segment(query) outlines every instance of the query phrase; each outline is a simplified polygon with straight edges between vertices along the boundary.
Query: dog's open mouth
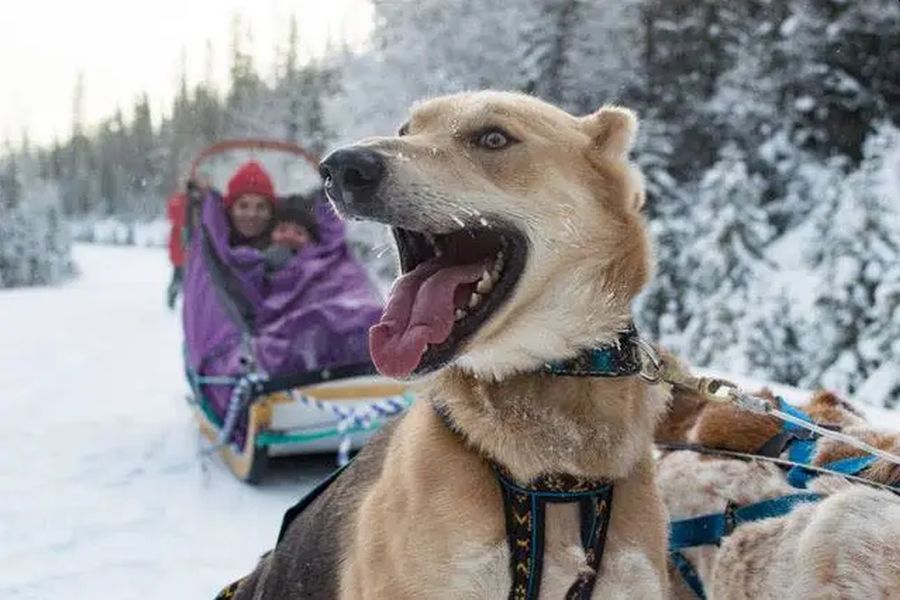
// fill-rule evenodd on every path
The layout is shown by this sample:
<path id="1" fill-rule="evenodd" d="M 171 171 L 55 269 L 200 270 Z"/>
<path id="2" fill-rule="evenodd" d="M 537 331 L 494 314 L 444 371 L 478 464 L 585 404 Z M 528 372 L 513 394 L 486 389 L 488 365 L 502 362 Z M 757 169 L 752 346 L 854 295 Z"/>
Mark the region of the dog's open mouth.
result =
<path id="1" fill-rule="evenodd" d="M 451 361 L 463 343 L 479 329 L 509 298 L 525 266 L 527 246 L 524 236 L 511 228 L 480 227 L 466 228 L 447 234 L 420 233 L 400 228 L 393 228 L 400 258 L 402 274 L 394 284 L 380 322 L 370 330 L 370 350 L 373 361 L 380 372 L 390 377 L 405 378 L 414 372 L 427 373 Z"/>

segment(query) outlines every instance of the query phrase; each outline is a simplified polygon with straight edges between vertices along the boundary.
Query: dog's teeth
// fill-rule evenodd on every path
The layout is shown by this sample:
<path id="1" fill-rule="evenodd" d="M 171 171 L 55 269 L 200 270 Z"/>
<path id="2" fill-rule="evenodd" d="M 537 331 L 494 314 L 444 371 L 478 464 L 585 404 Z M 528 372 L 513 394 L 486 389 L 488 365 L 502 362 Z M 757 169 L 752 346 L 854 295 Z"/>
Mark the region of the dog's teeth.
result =
<path id="1" fill-rule="evenodd" d="M 498 254 L 492 266 L 491 272 L 493 279 L 497 279 L 504 266 L 504 258 L 502 250 Z"/>
<path id="2" fill-rule="evenodd" d="M 455 321 L 459 321 L 466 317 L 466 313 L 463 309 L 457 308 L 455 312 Z"/>
<path id="3" fill-rule="evenodd" d="M 473 292 L 470 297 L 468 304 L 468 308 L 475 308 L 479 304 L 481 300 L 481 296 L 477 293 Z"/>
<path id="4" fill-rule="evenodd" d="M 493 283 L 492 274 L 485 270 L 476 287 L 477 292 L 480 294 L 485 294 L 491 291 L 493 287 Z"/>

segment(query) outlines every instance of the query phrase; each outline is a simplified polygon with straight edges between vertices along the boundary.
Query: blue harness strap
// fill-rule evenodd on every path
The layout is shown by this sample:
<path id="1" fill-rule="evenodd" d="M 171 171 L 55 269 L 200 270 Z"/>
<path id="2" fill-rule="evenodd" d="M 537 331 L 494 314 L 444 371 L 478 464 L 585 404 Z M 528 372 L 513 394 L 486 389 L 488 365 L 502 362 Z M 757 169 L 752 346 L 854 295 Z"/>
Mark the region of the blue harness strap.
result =
<path id="1" fill-rule="evenodd" d="M 705 590 L 701 580 L 695 569 L 691 564 L 684 556 L 681 551 L 676 550 L 670 552 L 670 556 L 676 568 L 687 586 L 694 592 L 696 596 L 702 600 L 706 600 Z"/>
<path id="2" fill-rule="evenodd" d="M 711 544 L 719 544 L 722 538 L 730 534 L 737 525 L 763 519 L 784 516 L 799 504 L 814 502 L 822 499 L 823 495 L 803 492 L 774 498 L 743 506 L 729 504 L 725 512 L 705 515 L 671 522 L 669 551 Z"/>
<path id="3" fill-rule="evenodd" d="M 638 335 L 635 328 L 632 324 L 628 329 L 620 334 L 615 342 L 587 349 L 568 359 L 547 363 L 543 366 L 542 371 L 548 374 L 579 377 L 616 377 L 631 376 L 639 374 L 642 368 L 642 362 L 640 350 L 637 343 Z"/>
<path id="4" fill-rule="evenodd" d="M 819 436 L 794 423 L 783 422 L 781 430 L 761 447 L 755 454 L 776 458 L 786 451 L 791 462 L 800 464 L 789 469 L 786 476 L 789 484 L 796 488 L 805 489 L 810 480 L 817 476 L 818 472 L 799 466 L 811 464 L 816 448 Z M 835 470 L 841 469 L 840 473 L 855 475 L 870 465 L 874 458 L 862 457 L 858 459 L 849 459 L 838 461 L 823 467 Z M 813 423 L 810 416 L 788 403 L 783 398 L 777 397 L 779 409 L 802 421 Z"/>
<path id="5" fill-rule="evenodd" d="M 790 485 L 797 488 L 805 489 L 810 481 L 820 474 L 816 471 L 799 465 L 810 465 L 815 453 L 818 436 L 793 423 L 784 422 L 781 433 L 772 440 L 779 438 L 783 440 L 781 449 L 778 454 L 786 447 L 788 451 L 788 459 L 792 462 L 801 464 L 791 468 L 787 473 L 787 480 Z M 838 460 L 822 466 L 822 468 L 848 475 L 857 475 L 875 462 L 876 456 L 866 455 Z M 813 422 L 807 414 L 791 405 L 779 397 L 778 401 L 780 410 L 806 422 Z M 770 449 L 775 449 L 774 445 L 767 443 Z"/>
<path id="6" fill-rule="evenodd" d="M 822 494 L 808 493 L 797 493 L 742 506 L 729 503 L 724 512 L 711 514 L 675 521 L 670 524 L 669 551 L 671 559 L 688 587 L 702 600 L 706 598 L 701 579 L 694 568 L 681 552 L 682 549 L 706 545 L 717 545 L 739 525 L 768 518 L 780 517 L 789 513 L 799 504 L 817 502 L 823 498 Z"/>
<path id="7" fill-rule="evenodd" d="M 781 456 L 783 452 L 788 451 L 790 460 L 798 462 L 808 462 L 814 452 L 817 435 L 793 423 L 783 422 L 781 429 L 754 453 L 761 456 L 776 458 Z M 812 422 L 810 417 L 798 409 L 785 402 L 782 398 L 778 397 L 779 409 L 802 421 Z"/>
<path id="8" fill-rule="evenodd" d="M 783 421 L 782 430 L 792 436 L 792 441 L 789 442 L 788 449 L 788 457 L 791 461 L 805 464 L 809 463 L 815 451 L 816 441 L 816 436 L 807 430 L 793 423 Z M 801 420 L 808 422 L 812 422 L 812 420 L 807 414 L 792 406 L 782 398 L 778 396 L 779 409 Z"/>
<path id="9" fill-rule="evenodd" d="M 878 458 L 873 455 L 864 455 L 837 460 L 822 466 L 823 469 L 827 469 L 834 472 L 846 475 L 857 475 L 872 465 Z M 799 466 L 795 466 L 788 471 L 787 475 L 787 479 L 790 485 L 799 488 L 806 488 L 809 481 L 819 475 L 819 472 Z"/>

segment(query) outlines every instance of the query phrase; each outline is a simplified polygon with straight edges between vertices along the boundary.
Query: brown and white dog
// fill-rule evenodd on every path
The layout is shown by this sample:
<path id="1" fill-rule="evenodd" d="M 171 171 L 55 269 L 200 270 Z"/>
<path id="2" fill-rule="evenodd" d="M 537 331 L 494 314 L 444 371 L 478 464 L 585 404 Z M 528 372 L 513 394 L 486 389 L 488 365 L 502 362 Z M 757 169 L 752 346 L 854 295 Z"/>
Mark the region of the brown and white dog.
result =
<path id="1" fill-rule="evenodd" d="M 787 598 L 845 599 L 900 598 L 900 499 L 892 493 L 849 482 L 836 476 L 822 475 L 810 484 L 808 490 L 826 495 L 822 502 L 800 505 L 785 516 L 740 525 L 717 546 L 707 545 L 683 551 L 711 599 L 764 599 Z M 799 492 L 788 484 L 784 472 L 772 463 L 748 461 L 681 450 L 665 453 L 659 461 L 659 483 L 672 520 L 723 512 L 728 502 L 745 505 Z M 689 392 L 674 390 L 670 413 L 656 430 L 659 442 L 682 442 L 743 453 L 753 453 L 781 429 L 775 418 L 747 413 L 726 405 L 710 404 Z M 900 435 L 875 431 L 850 404 L 829 393 L 819 392 L 801 409 L 819 423 L 832 425 L 879 448 L 896 452 L 900 447 Z M 818 466 L 864 453 L 833 440 L 820 440 L 811 463 Z M 879 459 L 859 476 L 886 485 L 900 485 L 900 468 Z M 697 598 L 675 574 L 672 589 L 672 598 Z M 765 390 L 761 395 L 775 401 Z"/>
<path id="2" fill-rule="evenodd" d="M 369 139 L 333 152 L 321 165 L 332 200 L 343 217 L 378 221 L 394 227 L 403 273 L 394 286 L 382 320 L 371 332 L 371 353 L 378 368 L 388 376 L 423 379 L 421 398 L 404 417 L 379 433 L 342 475 L 295 520 L 280 543 L 237 588 L 237 599 L 341 598 L 346 599 L 507 599 L 512 582 L 501 493 L 487 458 L 504 467 L 518 483 L 550 472 L 615 481 L 615 502 L 593 598 L 660 598 L 668 595 L 666 515 L 655 481 L 652 432 L 667 403 L 663 388 L 652 388 L 636 377 L 601 379 L 541 375 L 541 365 L 614 340 L 631 322 L 630 304 L 651 275 L 652 257 L 642 211 L 642 178 L 628 160 L 637 122 L 629 110 L 610 106 L 578 118 L 536 99 L 515 93 L 477 92 L 437 98 L 416 106 L 397 137 Z M 588 567 L 580 539 L 578 505 L 552 504 L 547 509 L 541 598 L 559 599 Z M 433 402 L 444 407 L 463 436 L 453 433 L 433 411 Z"/>

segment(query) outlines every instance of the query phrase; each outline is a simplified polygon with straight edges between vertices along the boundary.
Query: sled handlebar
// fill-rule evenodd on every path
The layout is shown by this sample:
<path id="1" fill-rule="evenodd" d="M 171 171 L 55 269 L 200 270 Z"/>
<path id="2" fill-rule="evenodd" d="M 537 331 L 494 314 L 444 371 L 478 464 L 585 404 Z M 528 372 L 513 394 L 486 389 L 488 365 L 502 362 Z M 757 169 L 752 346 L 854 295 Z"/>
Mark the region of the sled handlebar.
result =
<path id="1" fill-rule="evenodd" d="M 250 138 L 224 140 L 206 148 L 197 155 L 191 164 L 190 179 L 196 178 L 200 164 L 211 156 L 235 150 L 247 149 L 252 150 L 269 150 L 291 154 L 298 156 L 307 161 L 313 169 L 318 170 L 319 157 L 296 144 L 289 142 L 274 140 Z"/>

